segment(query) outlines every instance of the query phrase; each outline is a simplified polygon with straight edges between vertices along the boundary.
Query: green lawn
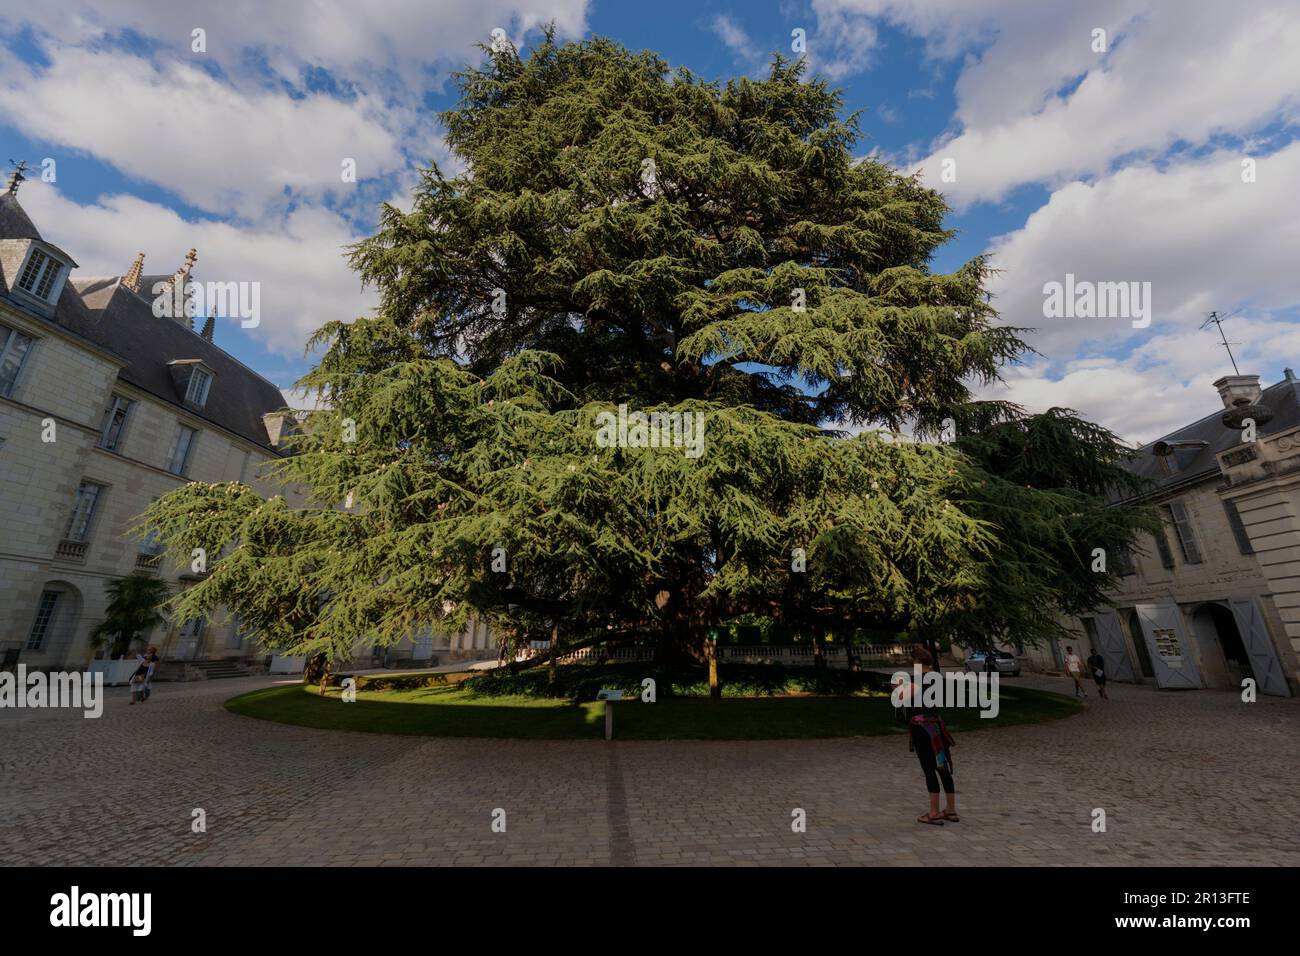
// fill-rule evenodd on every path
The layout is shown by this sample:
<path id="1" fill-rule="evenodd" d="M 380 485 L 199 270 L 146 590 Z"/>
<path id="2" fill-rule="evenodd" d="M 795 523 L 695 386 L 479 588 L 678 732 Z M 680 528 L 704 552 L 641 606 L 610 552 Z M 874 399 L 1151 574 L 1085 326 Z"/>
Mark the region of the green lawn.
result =
<path id="1" fill-rule="evenodd" d="M 429 736 L 552 739 L 603 739 L 605 704 L 526 696 L 483 696 L 453 686 L 387 691 L 359 691 L 355 703 L 342 703 L 335 689 L 323 700 L 313 686 L 289 685 L 255 691 L 226 701 L 226 708 L 235 714 L 315 728 Z M 883 696 L 730 698 L 719 702 L 696 698 L 671 698 L 648 704 L 636 699 L 615 703 L 615 737 L 621 739 L 771 739 L 869 736 L 901 732 L 887 697 Z M 944 718 L 954 732 L 1057 719 L 1077 713 L 1079 703 L 1057 694 L 1003 686 L 999 717 L 983 720 L 975 710 L 951 711 Z"/>

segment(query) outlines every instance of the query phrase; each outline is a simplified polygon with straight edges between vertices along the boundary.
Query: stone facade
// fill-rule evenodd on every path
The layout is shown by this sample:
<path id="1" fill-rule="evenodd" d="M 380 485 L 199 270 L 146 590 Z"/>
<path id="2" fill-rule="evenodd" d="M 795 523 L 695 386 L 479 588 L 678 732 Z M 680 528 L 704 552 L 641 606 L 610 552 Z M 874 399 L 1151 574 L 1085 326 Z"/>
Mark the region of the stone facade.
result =
<path id="1" fill-rule="evenodd" d="M 1109 606 L 1069 623 L 1075 637 L 1026 653 L 1027 663 L 1040 669 L 1059 669 L 1066 644 L 1085 658 L 1093 646 L 1104 653 L 1110 678 L 1178 687 L 1240 688 L 1245 677 L 1255 678 L 1259 692 L 1283 697 L 1300 692 L 1300 384 L 1288 370 L 1283 381 L 1262 392 L 1256 376 L 1231 376 L 1217 382 L 1225 408 L 1250 407 L 1260 418 L 1256 435 L 1224 424 L 1222 410 L 1139 451 L 1138 468 L 1158 483 L 1148 498 L 1167 518 L 1163 543 L 1149 537 L 1142 552 L 1131 556 L 1131 573 L 1122 576 Z"/>
<path id="2" fill-rule="evenodd" d="M 263 473 L 294 426 L 278 388 L 214 345 L 212 320 L 196 333 L 189 319 L 154 316 L 149 292 L 158 281 L 188 282 L 198 254 L 192 249 L 173 277 L 142 275 L 142 253 L 124 276 L 81 279 L 72 275 L 76 262 L 43 239 L 17 201 L 15 181 L 0 195 L 0 659 L 15 655 L 30 668 L 81 668 L 96 655 L 89 634 L 106 613 L 106 583 L 134 572 L 157 576 L 179 590 L 197 581 L 186 556 L 160 555 L 136 526 L 150 502 L 189 481 L 246 483 L 264 495 L 281 494 L 296 504 L 302 501 L 296 490 L 268 482 Z M 204 622 L 168 621 L 149 636 L 173 674 L 183 673 L 174 662 L 261 661 L 267 654 L 232 614 L 220 609 Z M 485 624 L 473 621 L 462 635 L 427 633 L 375 654 L 359 639 L 357 662 L 393 664 L 495 657 L 497 647 Z M 30 262 L 56 262 L 49 286 L 41 286 Z"/>
<path id="3" fill-rule="evenodd" d="M 32 250 L 46 247 L 33 228 L 27 238 L 4 238 L 5 256 L 0 262 L 0 339 L 25 343 L 26 349 L 0 390 L 0 647 L 31 667 L 82 667 L 94 655 L 89 632 L 105 616 L 107 581 L 135 572 L 159 576 L 178 589 L 195 580 L 187 568 L 154 551 L 133 528 L 150 502 L 187 481 L 245 481 L 267 494 L 277 491 L 258 477 L 263 465 L 279 456 L 266 434 L 242 435 L 228 425 L 225 402 L 196 403 L 148 389 L 130 369 L 140 358 L 128 359 L 113 345 L 155 336 L 148 323 L 173 321 L 152 317 L 148 303 L 116 282 L 113 295 L 132 298 L 131 309 L 115 303 L 114 327 L 92 337 L 97 314 L 82 297 L 82 284 L 63 274 L 50 302 L 22 293 L 17 275 Z M 220 611 L 200 626 L 174 621 L 149 636 L 167 658 L 245 658 L 258 652 L 228 613 Z M 241 366 L 240 375 L 220 375 L 210 388 L 236 391 L 233 401 L 254 403 L 256 416 L 275 414 L 283 404 L 278 388 Z M 216 347 L 186 328 L 188 354 L 170 355 L 160 342 L 156 362 L 193 358 L 206 365 Z M 98 488 L 83 531 L 70 528 L 80 488 L 88 481 Z M 183 469 L 169 469 L 182 426 L 193 429 L 194 435 Z M 108 410 L 115 400 L 126 409 L 123 424 L 105 441 Z M 5 195 L 0 225 L 11 225 L 21 210 L 12 191 Z"/>

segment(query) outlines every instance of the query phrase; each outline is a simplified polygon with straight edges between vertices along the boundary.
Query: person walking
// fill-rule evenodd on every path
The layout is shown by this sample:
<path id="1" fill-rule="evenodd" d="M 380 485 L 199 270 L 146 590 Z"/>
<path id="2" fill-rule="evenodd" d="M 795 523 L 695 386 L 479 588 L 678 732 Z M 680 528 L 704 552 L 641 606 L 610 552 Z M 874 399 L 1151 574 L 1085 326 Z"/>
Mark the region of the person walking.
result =
<path id="1" fill-rule="evenodd" d="M 1107 681 L 1104 658 L 1099 654 L 1095 648 L 1091 648 L 1091 652 L 1087 662 L 1101 699 L 1108 699 L 1106 688 Z"/>
<path id="2" fill-rule="evenodd" d="M 142 688 L 142 701 L 147 701 L 151 695 L 152 685 L 152 681 L 159 659 L 156 646 L 151 645 L 147 648 L 144 658 L 147 668 Z"/>
<path id="3" fill-rule="evenodd" d="M 1080 696 L 1086 699 L 1088 695 L 1084 689 L 1081 680 L 1084 665 L 1082 660 L 1074 651 L 1072 647 L 1067 645 L 1064 661 L 1066 672 L 1073 679 L 1076 698 Z"/>
<path id="4" fill-rule="evenodd" d="M 921 686 L 913 681 L 905 687 L 902 696 L 902 711 L 908 727 L 909 749 L 916 753 L 924 775 L 930 803 L 929 812 L 918 817 L 919 823 L 942 826 L 945 822 L 957 823 L 961 821 L 957 812 L 951 752 L 953 741 L 937 708 L 923 706 Z M 927 649 L 917 646 L 911 652 L 912 661 L 919 666 L 923 674 L 933 671 L 933 657 Z M 946 808 L 940 812 L 939 795 L 941 782 L 946 799 Z"/>

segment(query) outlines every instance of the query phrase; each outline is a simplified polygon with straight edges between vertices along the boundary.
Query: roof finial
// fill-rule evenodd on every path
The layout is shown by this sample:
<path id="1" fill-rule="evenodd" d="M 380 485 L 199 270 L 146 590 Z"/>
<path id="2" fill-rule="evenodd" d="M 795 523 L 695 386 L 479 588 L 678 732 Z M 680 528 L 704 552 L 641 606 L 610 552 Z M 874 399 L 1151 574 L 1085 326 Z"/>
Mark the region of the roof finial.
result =
<path id="1" fill-rule="evenodd" d="M 145 254 L 140 251 L 127 273 L 123 278 L 122 285 L 131 291 L 139 294 L 141 285 L 143 265 Z"/>
<path id="2" fill-rule="evenodd" d="M 25 160 L 14 161 L 12 158 L 9 162 L 14 168 L 9 178 L 7 186 L 7 193 L 11 195 L 16 195 L 20 183 L 26 178 L 23 174 L 29 167 Z"/>
<path id="3" fill-rule="evenodd" d="M 183 263 L 171 277 L 167 280 L 161 295 L 184 297 L 187 293 L 186 288 L 191 270 L 197 259 L 197 251 L 192 247 L 186 255 Z M 193 329 L 192 318 L 185 315 L 185 309 L 181 308 L 178 314 L 172 314 L 172 318 L 179 322 L 188 320 L 189 328 Z M 175 301 L 180 304 L 179 298 Z M 179 293 L 175 290 L 179 289 Z"/>
<path id="4" fill-rule="evenodd" d="M 216 308 L 214 304 L 210 314 L 206 320 L 201 332 L 201 337 L 210 342 L 213 341 L 216 313 Z"/>

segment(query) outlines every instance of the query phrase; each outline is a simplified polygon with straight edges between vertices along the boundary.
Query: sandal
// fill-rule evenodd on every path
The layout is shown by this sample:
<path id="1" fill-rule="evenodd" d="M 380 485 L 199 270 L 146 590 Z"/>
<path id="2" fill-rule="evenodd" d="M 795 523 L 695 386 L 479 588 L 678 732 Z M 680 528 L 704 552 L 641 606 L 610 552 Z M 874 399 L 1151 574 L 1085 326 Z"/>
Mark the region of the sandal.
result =
<path id="1" fill-rule="evenodd" d="M 944 811 L 942 815 L 943 819 L 954 823 L 959 823 L 960 819 L 958 815 L 955 811 Z"/>
<path id="2" fill-rule="evenodd" d="M 944 821 L 942 815 L 938 817 L 932 817 L 929 813 L 921 815 L 917 819 L 918 822 L 926 824 L 940 826 L 944 825 Z"/>

